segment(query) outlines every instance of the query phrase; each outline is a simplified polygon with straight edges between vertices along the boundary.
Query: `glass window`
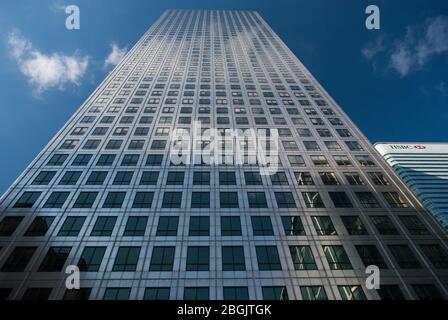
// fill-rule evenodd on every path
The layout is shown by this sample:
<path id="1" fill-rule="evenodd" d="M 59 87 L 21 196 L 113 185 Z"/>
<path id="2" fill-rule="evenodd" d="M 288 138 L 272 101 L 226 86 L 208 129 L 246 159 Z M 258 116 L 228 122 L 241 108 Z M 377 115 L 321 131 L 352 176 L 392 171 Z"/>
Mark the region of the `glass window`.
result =
<path id="1" fill-rule="evenodd" d="M 225 186 L 232 185 L 236 185 L 236 177 L 235 172 L 220 172 L 219 175 L 220 185 Z"/>
<path id="2" fill-rule="evenodd" d="M 388 180 L 384 175 L 383 173 L 379 172 L 370 172 L 368 174 L 373 183 L 378 186 L 386 186 L 390 184 Z"/>
<path id="3" fill-rule="evenodd" d="M 79 234 L 84 223 L 86 219 L 86 217 L 67 217 L 58 234 L 58 236 L 65 237 L 77 237 Z"/>
<path id="4" fill-rule="evenodd" d="M 133 202 L 132 207 L 134 209 L 150 209 L 152 206 L 154 196 L 154 192 L 137 192 Z"/>
<path id="5" fill-rule="evenodd" d="M 251 219 L 253 231 L 254 236 L 273 236 L 274 234 L 272 223 L 270 217 L 251 217 Z"/>
<path id="6" fill-rule="evenodd" d="M 71 250 L 71 247 L 51 247 L 44 258 L 37 272 L 61 272 Z"/>
<path id="7" fill-rule="evenodd" d="M 67 171 L 64 175 L 59 182 L 59 185 L 76 185 L 82 173 L 81 171 Z"/>
<path id="8" fill-rule="evenodd" d="M 275 196 L 278 208 L 297 208 L 297 207 L 293 194 L 290 192 L 275 192 Z"/>
<path id="9" fill-rule="evenodd" d="M 265 193 L 263 192 L 248 192 L 247 194 L 248 196 L 249 208 L 268 208 L 268 206 Z"/>
<path id="10" fill-rule="evenodd" d="M 106 251 L 106 247 L 86 247 L 83 252 L 77 264 L 81 272 L 98 272 L 100 268 L 104 255 Z"/>
<path id="11" fill-rule="evenodd" d="M 263 182 L 261 176 L 259 172 L 246 172 L 244 173 L 245 177 L 246 185 L 263 185 Z"/>
<path id="12" fill-rule="evenodd" d="M 239 300 L 249 300 L 249 296 L 248 289 L 247 287 L 224 287 L 223 290 L 223 296 L 224 300 L 238 301 Z"/>
<path id="13" fill-rule="evenodd" d="M 364 185 L 364 182 L 360 175 L 357 173 L 344 173 L 345 177 L 350 185 L 358 186 L 360 185 Z"/>
<path id="14" fill-rule="evenodd" d="M 220 192 L 220 207 L 223 208 L 239 208 L 238 193 L 236 192 Z"/>
<path id="15" fill-rule="evenodd" d="M 271 175 L 271 183 L 276 186 L 279 185 L 289 185 L 289 183 L 285 172 L 278 172 L 273 175 Z"/>
<path id="16" fill-rule="evenodd" d="M 313 179 L 310 173 L 308 172 L 295 172 L 296 182 L 297 180 L 298 185 L 302 186 L 313 185 L 315 184 Z"/>
<path id="17" fill-rule="evenodd" d="M 32 208 L 42 193 L 43 192 L 24 192 L 22 195 L 15 204 L 13 208 Z"/>
<path id="18" fill-rule="evenodd" d="M 329 265 L 331 270 L 351 270 L 353 269 L 350 261 L 343 247 L 344 246 L 324 246 L 323 249 L 327 259 Z"/>
<path id="19" fill-rule="evenodd" d="M 405 269 L 421 269 L 421 265 L 412 251 L 407 245 L 388 245 L 389 249 L 394 257 L 400 268 Z"/>
<path id="20" fill-rule="evenodd" d="M 445 250 L 438 244 L 430 244 L 428 245 L 422 245 L 420 246 L 423 252 L 427 258 L 435 268 L 440 269 L 448 269 L 448 256 Z"/>
<path id="21" fill-rule="evenodd" d="M 174 260 L 175 254 L 175 247 L 154 247 L 151 260 L 149 271 L 157 271 L 161 272 L 166 271 L 173 271 Z"/>
<path id="22" fill-rule="evenodd" d="M 68 155 L 66 154 L 54 154 L 51 159 L 48 161 L 47 166 L 62 166 L 68 157 Z"/>
<path id="23" fill-rule="evenodd" d="M 189 232 L 189 236 L 209 236 L 210 234 L 210 218 L 208 217 L 199 216 L 195 217 L 190 217 Z"/>
<path id="24" fill-rule="evenodd" d="M 159 219 L 156 236 L 177 236 L 177 233 L 179 221 L 179 217 L 163 217 L 163 216 L 159 218 Z"/>
<path id="25" fill-rule="evenodd" d="M 366 167 L 375 166 L 375 164 L 370 158 L 370 156 L 366 155 L 362 155 L 364 156 L 357 156 L 355 157 L 357 161 L 358 161 L 360 165 Z"/>
<path id="26" fill-rule="evenodd" d="M 183 185 L 184 183 L 185 172 L 168 172 L 167 181 L 166 180 L 166 185 Z"/>
<path id="27" fill-rule="evenodd" d="M 121 166 L 136 166 L 140 157 L 139 155 L 125 155 L 123 158 L 122 163 L 121 161 Z"/>
<path id="28" fill-rule="evenodd" d="M 370 192 L 357 192 L 355 193 L 360 203 L 363 208 L 379 208 L 381 207 L 374 195 Z"/>
<path id="29" fill-rule="evenodd" d="M 162 204 L 162 208 L 181 208 L 182 196 L 182 192 L 165 192 L 164 195 Z"/>
<path id="30" fill-rule="evenodd" d="M 286 287 L 282 286 L 278 286 L 274 287 L 262 287 L 263 299 L 266 300 L 272 300 L 270 301 L 279 300 L 289 300 L 289 298 L 288 293 Z"/>
<path id="31" fill-rule="evenodd" d="M 131 217 L 133 216 L 129 217 L 125 228 L 123 236 L 128 237 L 133 237 L 144 236 L 145 234 L 146 228 L 148 221 L 148 217 L 137 217 L 139 216 Z"/>
<path id="32" fill-rule="evenodd" d="M 311 249 L 309 246 L 291 246 L 290 251 L 295 270 L 317 270 L 317 266 L 314 259 Z"/>
<path id="33" fill-rule="evenodd" d="M 120 247 L 117 254 L 112 271 L 115 272 L 135 272 L 136 270 L 141 248 L 139 247 Z"/>
<path id="34" fill-rule="evenodd" d="M 231 216 L 225 216 L 221 217 L 221 235 L 224 236 L 241 236 L 242 234 L 240 217 L 236 216 L 237 217 Z"/>
<path id="35" fill-rule="evenodd" d="M 329 195 L 333 203 L 336 208 L 353 208 L 353 206 L 349 198 L 345 192 L 329 192 Z"/>
<path id="36" fill-rule="evenodd" d="M 130 288 L 107 288 L 104 295 L 103 300 L 115 300 L 120 301 L 129 300 L 129 298 L 131 290 Z"/>
<path id="37" fill-rule="evenodd" d="M 388 268 L 383 258 L 375 245 L 359 245 L 355 246 L 358 253 L 366 268 L 367 267 L 372 265 L 376 266 L 381 269 L 386 269 Z"/>
<path id="38" fill-rule="evenodd" d="M 405 298 L 399 286 L 397 285 L 381 285 L 380 289 L 377 290 L 378 295 L 380 296 L 381 300 L 389 301 L 396 300 L 405 300 Z"/>
<path id="39" fill-rule="evenodd" d="M 159 174 L 159 172 L 155 171 L 145 171 L 147 172 L 143 172 L 140 182 L 140 185 L 157 185 Z"/>
<path id="40" fill-rule="evenodd" d="M 40 237 L 45 236 L 53 222 L 55 218 L 53 217 L 36 217 L 31 224 L 25 233 L 24 237 Z"/>
<path id="41" fill-rule="evenodd" d="M 379 234 L 384 235 L 398 235 L 399 233 L 398 231 L 391 220 L 390 217 L 386 216 L 371 216 L 370 218 L 372 222 L 375 226 L 378 231 Z"/>
<path id="42" fill-rule="evenodd" d="M 319 193 L 317 192 L 303 192 L 302 194 L 307 208 L 315 208 L 313 209 L 320 208 L 325 208 L 325 206 L 321 197 Z"/>
<path id="43" fill-rule="evenodd" d="M 107 176 L 108 172 L 102 171 L 92 171 L 90 175 L 87 181 L 86 180 L 86 185 L 103 185 L 104 182 Z"/>
<path id="44" fill-rule="evenodd" d="M 307 301 L 322 300 L 328 300 L 328 299 L 327 295 L 323 286 L 301 286 L 300 288 L 303 300 Z"/>
<path id="45" fill-rule="evenodd" d="M 7 259 L 0 272 L 24 272 L 27 266 L 35 252 L 38 247 L 16 247 L 11 253 Z"/>
<path id="46" fill-rule="evenodd" d="M 285 235 L 290 236 L 302 236 L 306 234 L 304 228 L 301 218 L 297 216 L 283 216 L 282 219 L 283 226 L 285 231 Z"/>
<path id="47" fill-rule="evenodd" d="M 147 161 L 146 162 L 146 166 L 161 166 L 163 159 L 163 155 L 148 155 Z"/>
<path id="48" fill-rule="evenodd" d="M 368 235 L 368 232 L 365 226 L 360 217 L 356 216 L 342 216 L 341 219 L 347 231 L 350 235 Z"/>
<path id="49" fill-rule="evenodd" d="M 210 185 L 210 172 L 194 172 L 193 179 L 193 185 L 206 185 L 206 186 Z"/>
<path id="50" fill-rule="evenodd" d="M 152 287 L 154 288 L 146 288 L 145 291 L 143 300 L 169 300 L 170 296 L 170 288 L 168 287 L 156 287 L 158 288 Z"/>
<path id="51" fill-rule="evenodd" d="M 343 300 L 365 300 L 367 299 L 361 287 L 362 286 L 338 286 L 339 293 L 340 293 Z"/>
<path id="52" fill-rule="evenodd" d="M 335 228 L 329 216 L 313 216 L 312 219 L 314 227 L 318 235 L 325 236 L 333 236 L 337 235 L 336 229 Z"/>
<path id="53" fill-rule="evenodd" d="M 91 236 L 96 237 L 107 237 L 111 236 L 117 220 L 117 217 L 98 217 L 91 233 Z"/>
<path id="54" fill-rule="evenodd" d="M 188 247 L 187 254 L 186 271 L 209 271 L 209 247 Z"/>
<path id="55" fill-rule="evenodd" d="M 256 249 L 258 265 L 260 271 L 269 271 L 282 270 L 280 260 L 276 246 L 257 246 Z"/>
<path id="56" fill-rule="evenodd" d="M 384 192 L 383 195 L 388 204 L 393 208 L 407 208 L 408 206 L 407 204 L 401 197 L 397 192 Z"/>
<path id="57" fill-rule="evenodd" d="M 92 208 L 97 196 L 98 196 L 98 192 L 81 192 L 78 197 L 73 206 L 73 208 L 83 209 Z"/>
<path id="58" fill-rule="evenodd" d="M 210 208 L 210 193 L 208 192 L 193 192 L 192 195 L 191 204 L 191 208 Z"/>
<path id="59" fill-rule="evenodd" d="M 319 175 L 324 185 L 339 185 L 339 182 L 335 173 L 331 172 L 320 172 Z"/>
<path id="60" fill-rule="evenodd" d="M 53 192 L 48 199 L 44 205 L 43 208 L 51 209 L 58 208 L 62 208 L 65 202 L 70 194 L 69 192 Z"/>
<path id="61" fill-rule="evenodd" d="M 223 271 L 246 271 L 245 261 L 244 248 L 241 246 L 222 246 L 222 265 Z"/>
<path id="62" fill-rule="evenodd" d="M 289 155 L 288 158 L 289 161 L 291 166 L 294 167 L 300 167 L 305 166 L 305 162 L 302 156 L 298 155 Z"/>
<path id="63" fill-rule="evenodd" d="M 24 218 L 23 216 L 16 216 L 14 217 L 6 217 L 1 221 L 0 226 L 0 237 L 7 237 L 12 236 L 15 231 L 18 227 Z"/>
<path id="64" fill-rule="evenodd" d="M 92 157 L 92 155 L 90 154 L 81 154 L 76 156 L 71 165 L 74 166 L 87 166 L 90 161 Z M 84 148 L 87 149 L 87 148 L 96 149 L 98 145 L 99 141 L 96 142 L 98 143 L 93 144 L 93 143 L 89 143 L 89 142 L 88 140 Z M 90 140 L 90 142 L 92 142 L 92 140 Z"/>
<path id="65" fill-rule="evenodd" d="M 109 154 L 103 154 L 105 155 L 101 155 L 96 164 L 96 166 L 112 166 L 115 160 L 116 156 L 117 155 Z"/>
<path id="66" fill-rule="evenodd" d="M 32 185 L 46 185 L 50 184 L 56 173 L 56 171 L 41 171 L 32 182 Z"/>
<path id="67" fill-rule="evenodd" d="M 193 300 L 209 300 L 209 288 L 207 287 L 186 287 L 184 290 L 184 300 L 190 301 Z"/>
<path id="68" fill-rule="evenodd" d="M 119 171 L 115 176 L 115 178 L 113 182 L 113 185 L 120 185 L 118 186 L 130 185 L 131 182 L 133 177 L 134 172 L 129 172 Z"/>
<path id="69" fill-rule="evenodd" d="M 429 233 L 428 229 L 426 228 L 417 216 L 399 216 L 399 218 L 411 235 L 428 235 Z"/>

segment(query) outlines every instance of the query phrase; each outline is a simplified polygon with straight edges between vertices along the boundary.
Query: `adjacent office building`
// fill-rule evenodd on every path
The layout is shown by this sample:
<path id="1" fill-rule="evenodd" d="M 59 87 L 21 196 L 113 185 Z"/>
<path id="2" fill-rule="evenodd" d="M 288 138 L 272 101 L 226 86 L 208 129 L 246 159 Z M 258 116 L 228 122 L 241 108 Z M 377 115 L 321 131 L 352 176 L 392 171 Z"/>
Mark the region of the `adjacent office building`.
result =
<path id="1" fill-rule="evenodd" d="M 314 300 L 443 299 L 448 297 L 448 253 L 446 233 L 395 174 L 351 120 L 259 15 L 255 12 L 169 10 L 156 22 L 0 199 L 0 297 L 4 299 L 252 299 Z M 211 163 L 203 161 L 173 162 L 171 150 L 176 146 L 175 128 L 190 132 L 198 121 L 203 128 L 217 129 L 220 135 L 228 138 L 233 130 L 278 133 L 278 169 L 268 175 L 257 161 Z M 369 290 L 366 286 L 366 266 L 377 265 L 381 271 L 381 290 Z M 66 267 L 76 265 L 81 270 L 81 290 L 66 289 Z M 199 143 L 202 149 L 212 141 L 205 135 Z M 246 150 L 253 146 L 240 141 Z"/>
<path id="2" fill-rule="evenodd" d="M 445 229 L 448 229 L 448 144 L 440 143 L 379 143 L 374 146 L 377 150 L 426 207 L 432 213 Z"/>

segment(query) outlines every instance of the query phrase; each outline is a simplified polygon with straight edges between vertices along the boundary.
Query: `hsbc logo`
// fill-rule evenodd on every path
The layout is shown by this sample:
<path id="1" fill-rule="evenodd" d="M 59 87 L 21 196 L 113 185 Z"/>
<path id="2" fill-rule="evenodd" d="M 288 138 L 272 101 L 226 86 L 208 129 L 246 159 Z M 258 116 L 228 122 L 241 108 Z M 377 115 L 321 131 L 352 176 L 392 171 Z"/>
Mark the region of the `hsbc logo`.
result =
<path id="1" fill-rule="evenodd" d="M 414 149 L 420 150 L 424 150 L 427 149 L 426 146 L 421 145 L 418 145 L 414 146 Z"/>
<path id="2" fill-rule="evenodd" d="M 396 150 L 426 150 L 427 148 L 426 146 L 422 145 L 390 145 L 391 149 Z"/>

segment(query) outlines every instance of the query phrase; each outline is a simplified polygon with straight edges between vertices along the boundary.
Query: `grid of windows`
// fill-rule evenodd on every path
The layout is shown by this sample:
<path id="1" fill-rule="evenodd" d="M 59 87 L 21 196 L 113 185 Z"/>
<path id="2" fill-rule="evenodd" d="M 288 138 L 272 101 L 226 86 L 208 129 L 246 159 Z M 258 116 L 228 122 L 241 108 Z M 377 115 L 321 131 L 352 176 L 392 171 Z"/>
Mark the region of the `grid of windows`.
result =
<path id="1" fill-rule="evenodd" d="M 385 169 L 370 144 L 325 91 L 261 18 L 255 12 L 171 10 L 165 13 L 76 114 L 49 146 L 24 173 L 0 202 L 0 241 L 2 260 L 0 272 L 24 273 L 13 280 L 15 287 L 26 288 L 23 295 L 7 292 L 11 299 L 65 298 L 65 290 L 36 283 L 28 273 L 44 271 L 50 283 L 60 283 L 65 263 L 77 264 L 83 272 L 89 273 L 85 292 L 79 298 L 119 300 L 134 299 L 284 299 L 370 299 L 403 298 L 427 298 L 448 295 L 447 288 L 439 286 L 439 270 L 447 268 L 446 244 L 433 234 L 437 227 L 406 190 L 401 190 L 394 175 Z M 225 150 L 236 142 L 230 134 L 232 129 L 262 131 L 279 129 L 279 167 L 273 175 L 262 175 L 259 163 L 207 164 L 201 157 L 197 163 L 177 164 L 169 157 L 175 143 L 171 139 L 179 127 L 191 133 L 194 121 L 200 121 L 204 128 L 214 129 L 228 141 L 219 147 Z M 376 292 L 363 290 L 359 283 L 354 283 L 357 269 L 372 264 L 401 273 L 390 286 Z M 416 283 L 403 269 L 430 268 L 434 269 Z M 121 274 L 132 283 L 122 288 L 105 276 L 109 272 L 118 278 Z M 228 272 L 227 281 L 216 287 L 216 271 Z M 210 145 L 211 139 L 203 133 L 198 146 L 203 149 Z M 332 287 L 326 277 L 347 281 Z M 413 290 L 399 290 L 405 284 Z M 311 282 L 309 275 L 316 269 Z M 297 282 L 301 290 L 292 286 Z"/>

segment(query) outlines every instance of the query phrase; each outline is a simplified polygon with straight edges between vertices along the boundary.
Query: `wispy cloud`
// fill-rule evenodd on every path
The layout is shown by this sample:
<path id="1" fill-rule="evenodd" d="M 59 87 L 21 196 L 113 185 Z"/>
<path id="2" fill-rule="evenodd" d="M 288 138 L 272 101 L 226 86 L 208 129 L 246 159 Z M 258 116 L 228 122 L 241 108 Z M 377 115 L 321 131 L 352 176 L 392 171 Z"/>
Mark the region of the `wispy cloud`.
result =
<path id="1" fill-rule="evenodd" d="M 38 96 L 50 89 L 55 88 L 59 90 L 64 90 L 68 84 L 79 86 L 83 77 L 85 74 L 89 64 L 89 56 L 81 56 L 76 53 L 70 56 L 59 53 L 54 53 L 47 55 L 36 49 L 30 41 L 21 35 L 18 31 L 11 32 L 7 39 L 10 55 L 16 62 L 22 74 L 26 76 L 29 84 L 32 86 L 34 94 Z"/>
<path id="2" fill-rule="evenodd" d="M 65 10 L 68 5 L 62 1 L 60 0 L 55 0 L 50 3 L 50 10 L 54 12 L 56 12 L 65 11 Z"/>
<path id="3" fill-rule="evenodd" d="M 371 60 L 378 54 L 385 51 L 387 49 L 386 48 L 384 44 L 384 36 L 380 35 L 373 41 L 368 42 L 362 50 L 362 53 L 367 60 Z"/>
<path id="4" fill-rule="evenodd" d="M 363 48 L 362 53 L 366 59 L 373 62 L 374 66 L 379 62 L 374 59 L 386 59 L 387 68 L 391 69 L 403 78 L 416 71 L 423 69 L 435 56 L 448 53 L 448 16 L 439 16 L 427 19 L 424 23 L 407 27 L 405 35 L 400 38 L 394 39 L 388 49 L 384 42 L 384 38 L 380 37 L 374 41 L 369 43 Z"/>
<path id="5" fill-rule="evenodd" d="M 444 96 L 448 96 L 448 86 L 447 82 L 445 82 L 443 81 L 436 85 L 436 90 L 441 94 Z"/>
<path id="6" fill-rule="evenodd" d="M 105 62 L 104 64 L 105 68 L 118 65 L 126 55 L 128 51 L 127 47 L 120 48 L 116 43 L 112 43 L 111 46 L 111 50 L 110 54 L 106 57 Z"/>

